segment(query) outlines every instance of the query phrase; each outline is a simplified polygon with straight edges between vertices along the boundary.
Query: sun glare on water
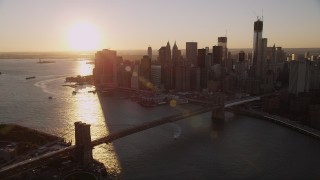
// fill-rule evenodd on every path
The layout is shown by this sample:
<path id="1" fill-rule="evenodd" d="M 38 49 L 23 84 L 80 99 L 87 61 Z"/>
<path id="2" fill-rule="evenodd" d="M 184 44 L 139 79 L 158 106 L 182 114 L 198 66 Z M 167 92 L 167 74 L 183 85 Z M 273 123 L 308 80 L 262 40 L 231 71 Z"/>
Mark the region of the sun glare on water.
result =
<path id="1" fill-rule="evenodd" d="M 97 50 L 100 45 L 100 35 L 96 28 L 92 25 L 88 23 L 80 22 L 78 22 L 71 26 L 68 32 L 68 42 L 69 46 L 72 50 L 79 51 Z"/>
<path id="2" fill-rule="evenodd" d="M 83 76 L 85 76 L 92 75 L 93 71 L 93 65 L 91 64 L 86 64 L 86 62 L 84 61 L 78 61 L 78 70 L 77 74 Z"/>

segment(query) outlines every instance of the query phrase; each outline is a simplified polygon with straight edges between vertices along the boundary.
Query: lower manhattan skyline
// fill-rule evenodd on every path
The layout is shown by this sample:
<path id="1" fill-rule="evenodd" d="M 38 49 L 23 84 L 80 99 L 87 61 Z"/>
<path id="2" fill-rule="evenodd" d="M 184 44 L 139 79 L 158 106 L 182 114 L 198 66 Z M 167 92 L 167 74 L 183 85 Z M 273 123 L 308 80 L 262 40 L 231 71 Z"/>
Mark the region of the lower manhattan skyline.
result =
<path id="1" fill-rule="evenodd" d="M 206 1 L 188 2 L 179 0 L 174 2 L 164 1 L 151 1 L 139 0 L 134 3 L 127 1 L 94 1 L 90 2 L 82 1 L 57 1 L 53 2 L 32 0 L 27 2 L 0 0 L 0 21 L 2 25 L 0 32 L 0 52 L 56 51 L 94 51 L 105 48 L 120 50 L 142 50 L 149 46 L 157 48 L 167 41 L 172 42 L 176 41 L 178 46 L 184 48 L 185 42 L 198 42 L 198 47 L 210 47 L 217 43 L 217 37 L 228 36 L 228 48 L 252 48 L 253 40 L 253 33 L 252 22 L 263 16 L 264 26 L 263 35 L 268 38 L 268 42 L 287 48 L 318 48 L 320 43 L 319 33 L 320 25 L 316 23 L 320 16 L 320 2 L 315 0 L 306 2 L 297 0 L 293 1 L 230 1 Z"/>
<path id="2" fill-rule="evenodd" d="M 320 23 L 320 0 L 283 0 L 279 1 L 245 0 L 198 0 L 161 0 L 78 0 L 30 0 L 26 1 L 10 0 L 0 0 L 0 180 L 32 180 L 36 179 L 57 180 L 154 179 L 318 179 L 320 175 Z"/>

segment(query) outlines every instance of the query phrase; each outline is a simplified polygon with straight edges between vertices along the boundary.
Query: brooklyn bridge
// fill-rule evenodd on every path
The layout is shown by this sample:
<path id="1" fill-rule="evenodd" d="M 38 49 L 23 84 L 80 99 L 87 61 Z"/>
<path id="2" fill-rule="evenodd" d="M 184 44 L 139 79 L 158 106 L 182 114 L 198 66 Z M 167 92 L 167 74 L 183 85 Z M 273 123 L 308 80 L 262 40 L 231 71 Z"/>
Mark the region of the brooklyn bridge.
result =
<path id="1" fill-rule="evenodd" d="M 104 143 L 110 143 L 120 138 L 149 129 L 169 123 L 170 123 L 184 119 L 204 113 L 211 112 L 212 123 L 217 124 L 224 122 L 224 108 L 234 106 L 253 101 L 259 100 L 261 98 L 258 96 L 253 97 L 248 97 L 226 102 L 223 97 L 215 99 L 214 102 L 195 100 L 190 99 L 189 101 L 206 104 L 207 105 L 196 110 L 182 113 L 162 118 L 149 122 L 143 123 L 127 129 L 117 132 L 108 135 L 91 141 L 90 128 L 90 124 L 79 122 L 75 122 L 75 145 L 70 146 L 62 149 L 44 154 L 21 162 L 11 165 L 4 167 L 0 170 L 0 177 L 4 178 L 8 178 L 12 176 L 17 174 L 17 172 L 22 173 L 30 170 L 36 167 L 48 164 L 58 158 L 62 158 L 68 156 L 72 156 L 76 158 L 84 168 L 87 166 L 93 161 L 92 150 L 94 147 Z"/>

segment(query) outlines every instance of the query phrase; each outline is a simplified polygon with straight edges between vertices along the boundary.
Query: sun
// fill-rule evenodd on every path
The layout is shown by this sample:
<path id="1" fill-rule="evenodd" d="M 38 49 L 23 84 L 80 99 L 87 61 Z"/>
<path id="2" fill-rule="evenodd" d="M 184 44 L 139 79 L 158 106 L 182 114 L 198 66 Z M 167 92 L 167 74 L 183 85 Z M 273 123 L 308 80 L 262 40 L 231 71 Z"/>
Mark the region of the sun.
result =
<path id="1" fill-rule="evenodd" d="M 71 26 L 68 32 L 68 44 L 71 49 L 77 51 L 85 51 L 96 50 L 100 45 L 100 35 L 96 28 L 92 25 L 88 23 L 80 22 L 78 22 Z"/>

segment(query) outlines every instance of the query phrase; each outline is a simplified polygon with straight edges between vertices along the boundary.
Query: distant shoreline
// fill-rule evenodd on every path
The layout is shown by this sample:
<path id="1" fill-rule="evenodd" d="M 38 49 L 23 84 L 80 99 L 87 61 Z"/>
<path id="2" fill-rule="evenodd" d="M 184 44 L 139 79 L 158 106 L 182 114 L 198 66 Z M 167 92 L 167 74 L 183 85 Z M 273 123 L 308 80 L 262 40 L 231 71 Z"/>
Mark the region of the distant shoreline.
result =
<path id="1" fill-rule="evenodd" d="M 40 59 L 38 58 L 47 59 L 54 59 L 75 58 L 94 58 L 95 53 L 96 51 L 79 52 L 57 51 L 55 52 L 0 52 L 0 59 Z M 142 58 L 142 56 L 147 54 L 147 49 L 143 50 L 116 50 L 118 55 L 121 56 L 125 57 L 129 56 L 138 57 Z M 320 54 L 320 48 L 283 48 L 284 51 L 288 53 L 293 53 L 302 54 L 306 52 L 307 51 L 311 54 Z M 232 54 L 236 54 L 240 51 L 243 51 L 247 53 L 252 52 L 252 48 L 230 48 L 228 49 Z M 153 49 L 153 53 L 156 57 L 158 54 L 158 48 L 154 47 Z M 183 55 L 185 55 L 185 49 L 181 49 Z M 202 47 L 197 47 L 200 48 Z M 208 47 L 211 48 L 213 47 Z"/>
<path id="2" fill-rule="evenodd" d="M 42 59 L 64 59 L 87 58 L 93 58 L 95 54 L 91 53 L 82 53 L 64 52 L 0 52 L 0 59 Z"/>

